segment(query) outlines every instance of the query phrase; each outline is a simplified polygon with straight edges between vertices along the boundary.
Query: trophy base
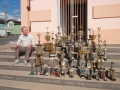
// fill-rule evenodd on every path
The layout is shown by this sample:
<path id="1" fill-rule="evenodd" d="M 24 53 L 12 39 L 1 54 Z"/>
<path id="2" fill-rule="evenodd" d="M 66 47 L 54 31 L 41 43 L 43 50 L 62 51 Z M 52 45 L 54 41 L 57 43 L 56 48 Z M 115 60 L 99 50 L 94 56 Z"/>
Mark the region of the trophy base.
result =
<path id="1" fill-rule="evenodd" d="M 89 75 L 87 75 L 86 79 L 89 80 L 91 80 L 91 76 Z"/>
<path id="2" fill-rule="evenodd" d="M 96 75 L 93 75 L 92 78 L 95 79 L 96 79 Z"/>
<path id="3" fill-rule="evenodd" d="M 107 81 L 107 79 L 105 78 L 103 78 L 103 81 Z"/>
<path id="4" fill-rule="evenodd" d="M 61 73 L 61 76 L 65 76 L 65 73 Z"/>
<path id="5" fill-rule="evenodd" d="M 41 72 L 40 75 L 45 75 L 44 72 Z"/>
<path id="6" fill-rule="evenodd" d="M 116 79 L 111 77 L 108 78 L 112 81 L 116 81 Z"/>
<path id="7" fill-rule="evenodd" d="M 72 78 L 75 76 L 71 75 L 68 77 Z"/>
<path id="8" fill-rule="evenodd" d="M 95 80 L 100 81 L 100 78 L 98 77 L 95 78 L 97 79 Z"/>
<path id="9" fill-rule="evenodd" d="M 52 76 L 56 75 L 54 73 L 50 73 L 51 77 Z"/>
<path id="10" fill-rule="evenodd" d="M 34 72 L 32 72 L 28 75 L 34 75 Z"/>
<path id="11" fill-rule="evenodd" d="M 46 73 L 45 72 L 45 76 L 48 76 L 50 74 Z"/>
<path id="12" fill-rule="evenodd" d="M 84 79 L 84 75 L 80 75 L 80 78 Z"/>
<path id="13" fill-rule="evenodd" d="M 107 61 L 107 58 L 104 58 L 104 61 Z"/>

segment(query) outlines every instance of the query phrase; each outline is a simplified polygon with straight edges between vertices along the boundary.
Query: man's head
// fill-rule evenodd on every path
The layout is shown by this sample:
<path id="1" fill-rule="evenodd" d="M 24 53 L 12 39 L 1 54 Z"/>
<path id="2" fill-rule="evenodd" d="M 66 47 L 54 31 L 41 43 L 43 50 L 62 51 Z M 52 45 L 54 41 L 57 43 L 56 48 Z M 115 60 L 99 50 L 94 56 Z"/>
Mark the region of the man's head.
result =
<path id="1" fill-rule="evenodd" d="M 21 29 L 21 30 L 24 36 L 25 34 L 27 37 L 28 33 L 28 28 L 25 26 L 24 25 Z"/>

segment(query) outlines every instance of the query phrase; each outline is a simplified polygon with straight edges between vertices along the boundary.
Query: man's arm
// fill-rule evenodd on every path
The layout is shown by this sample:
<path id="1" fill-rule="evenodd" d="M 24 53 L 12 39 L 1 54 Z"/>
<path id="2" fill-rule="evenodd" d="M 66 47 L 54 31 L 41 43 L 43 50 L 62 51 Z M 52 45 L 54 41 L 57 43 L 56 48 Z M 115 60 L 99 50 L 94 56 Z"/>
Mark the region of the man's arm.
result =
<path id="1" fill-rule="evenodd" d="M 20 35 L 18 39 L 18 40 L 14 46 L 15 49 L 16 47 L 17 49 L 18 45 L 20 45 L 21 39 Z"/>

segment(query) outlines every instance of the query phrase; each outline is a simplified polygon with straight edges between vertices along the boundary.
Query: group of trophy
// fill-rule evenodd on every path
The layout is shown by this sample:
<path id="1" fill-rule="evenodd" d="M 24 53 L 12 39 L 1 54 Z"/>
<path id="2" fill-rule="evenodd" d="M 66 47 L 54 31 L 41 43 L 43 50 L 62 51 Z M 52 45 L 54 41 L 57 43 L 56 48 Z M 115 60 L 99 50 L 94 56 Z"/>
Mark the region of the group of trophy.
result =
<path id="1" fill-rule="evenodd" d="M 47 31 L 45 37 L 45 39 L 47 42 L 43 44 L 40 43 L 40 39 L 41 33 L 37 34 L 39 38 L 36 50 L 36 58 L 35 60 L 36 74 L 38 74 L 38 70 L 37 70 L 40 66 L 40 75 L 53 75 L 58 77 L 65 76 L 67 73 L 71 79 L 72 78 L 74 77 L 74 73 L 77 72 L 77 73 L 80 77 L 81 78 L 86 78 L 87 80 L 91 80 L 92 78 L 98 80 L 102 79 L 105 81 L 107 81 L 107 76 L 110 80 L 114 81 L 116 80 L 114 77 L 114 71 L 115 71 L 112 66 L 113 66 L 114 62 L 111 62 L 111 66 L 110 70 L 105 70 L 104 61 L 108 60 L 107 59 L 106 52 L 106 41 L 102 42 L 101 38 L 100 29 L 101 29 L 99 26 L 98 31 L 98 35 L 91 34 L 92 31 L 94 31 L 90 28 L 88 29 L 90 33 L 89 34 L 89 38 L 87 42 L 87 44 L 83 39 L 84 35 L 85 35 L 82 29 L 82 26 L 80 26 L 80 30 L 77 33 L 77 34 L 74 33 L 74 28 L 76 28 L 72 25 L 70 28 L 71 32 L 70 31 L 70 35 L 66 35 L 64 27 L 63 29 L 59 26 L 58 27 L 58 32 L 56 35 L 55 33 L 56 39 L 54 37 L 54 33 L 53 31 L 51 36 L 49 31 L 48 30 L 49 28 L 47 27 Z M 43 57 L 43 55 L 48 55 L 44 52 L 48 52 L 49 54 L 49 60 L 47 60 L 47 65 L 49 65 L 45 67 L 44 63 L 45 61 Z M 33 75 L 34 73 L 33 63 L 31 63 L 31 73 L 29 74 Z M 96 48 L 95 39 L 97 35 L 98 37 L 98 48 Z M 103 49 L 102 50 L 101 46 L 103 43 L 105 48 Z M 94 59 L 95 56 L 97 51 L 97 59 Z M 75 40 L 76 34 L 78 40 L 76 42 Z M 60 28 L 61 29 L 62 29 L 62 34 L 61 32 Z"/>

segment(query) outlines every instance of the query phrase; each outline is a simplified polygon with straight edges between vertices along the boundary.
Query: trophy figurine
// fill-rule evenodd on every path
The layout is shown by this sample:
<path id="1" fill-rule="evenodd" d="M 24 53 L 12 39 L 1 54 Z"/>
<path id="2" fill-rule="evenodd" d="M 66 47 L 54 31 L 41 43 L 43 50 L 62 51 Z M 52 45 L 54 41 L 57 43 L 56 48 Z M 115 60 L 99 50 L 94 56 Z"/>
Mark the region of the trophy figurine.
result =
<path id="1" fill-rule="evenodd" d="M 103 43 L 105 47 L 104 50 L 104 60 L 107 61 L 106 50 L 107 50 L 106 47 L 106 42 L 105 39 Z"/>
<path id="2" fill-rule="evenodd" d="M 114 71 L 113 66 L 114 62 L 111 62 L 111 68 L 108 70 L 110 70 L 110 74 L 109 79 L 112 81 L 116 81 L 116 79 L 114 77 L 114 73 L 115 69 Z"/>
<path id="3" fill-rule="evenodd" d="M 33 64 L 32 62 L 31 64 L 31 71 L 29 75 L 34 75 Z"/>

